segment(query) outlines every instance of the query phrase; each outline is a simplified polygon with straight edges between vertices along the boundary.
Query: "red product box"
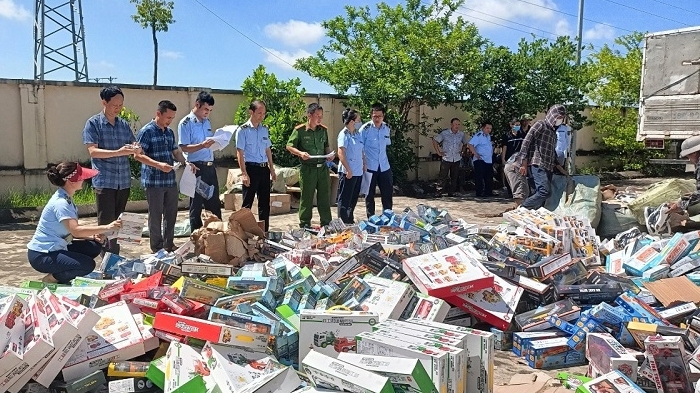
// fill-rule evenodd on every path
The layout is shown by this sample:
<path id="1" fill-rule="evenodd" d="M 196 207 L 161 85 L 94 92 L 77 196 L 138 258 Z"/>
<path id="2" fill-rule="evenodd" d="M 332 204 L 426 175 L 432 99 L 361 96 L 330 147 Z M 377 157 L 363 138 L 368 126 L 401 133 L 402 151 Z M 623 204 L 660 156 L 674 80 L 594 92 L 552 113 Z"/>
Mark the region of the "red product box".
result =
<path id="1" fill-rule="evenodd" d="M 121 294 L 127 292 L 130 284 L 130 279 L 123 279 L 111 283 L 102 288 L 98 294 L 99 298 L 106 301 L 111 300 L 110 298 L 116 297 Z"/>
<path id="2" fill-rule="evenodd" d="M 127 293 L 123 293 L 119 296 L 121 301 L 128 301 L 126 302 L 132 301 L 138 298 L 147 298 L 148 296 L 148 291 L 144 290 L 142 291 L 131 291 Z"/>
<path id="3" fill-rule="evenodd" d="M 154 310 L 156 310 L 164 306 L 162 302 L 157 300 L 150 299 L 144 298 L 137 298 L 133 299 L 132 304 L 136 305 L 136 306 L 148 308 Z"/>
<path id="4" fill-rule="evenodd" d="M 174 313 L 182 315 L 189 313 L 193 310 L 194 306 L 189 300 L 183 298 L 176 294 L 169 294 L 163 296 L 161 300 L 163 304 L 170 308 Z"/>
<path id="5" fill-rule="evenodd" d="M 519 302 L 524 290 L 521 287 L 514 285 L 499 277 L 495 277 L 493 287 L 491 288 L 469 293 L 446 299 L 447 301 L 463 310 L 501 330 L 507 330 L 510 326 L 513 319 Z"/>
<path id="6" fill-rule="evenodd" d="M 254 349 L 263 351 L 267 349 L 270 336 L 266 334 L 253 333 L 246 330 L 205 320 L 168 313 L 158 312 L 155 317 L 153 327 L 158 330 L 185 336 L 191 337 L 205 341 L 209 341 L 216 344 L 232 345 Z"/>

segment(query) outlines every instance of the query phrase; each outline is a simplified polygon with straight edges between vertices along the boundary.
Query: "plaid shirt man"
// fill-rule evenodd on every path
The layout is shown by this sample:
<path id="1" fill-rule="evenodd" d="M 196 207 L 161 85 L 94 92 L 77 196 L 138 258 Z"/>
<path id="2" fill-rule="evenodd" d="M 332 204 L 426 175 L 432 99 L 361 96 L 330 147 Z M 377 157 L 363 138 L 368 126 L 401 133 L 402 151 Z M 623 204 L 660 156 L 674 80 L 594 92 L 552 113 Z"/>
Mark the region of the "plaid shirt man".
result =
<path id="1" fill-rule="evenodd" d="M 154 121 L 151 121 L 140 130 L 137 136 L 137 140 L 142 148 L 145 155 L 156 161 L 166 163 L 170 165 L 174 165 L 173 151 L 178 149 L 174 133 L 169 127 L 164 130 L 159 127 Z M 176 180 L 175 171 L 171 171 L 166 173 L 161 170 L 142 163 L 141 176 L 141 185 L 145 188 L 170 187 L 176 187 Z"/>
<path id="2" fill-rule="evenodd" d="M 91 117 L 86 123 L 83 133 L 83 143 L 87 145 L 90 144 L 96 144 L 99 149 L 117 150 L 125 145 L 135 142 L 134 136 L 127 122 L 117 116 L 113 127 L 109 122 L 102 111 L 100 113 Z M 128 156 L 122 156 L 105 159 L 97 158 L 91 158 L 92 167 L 100 172 L 92 179 L 92 184 L 95 189 L 129 189 L 131 185 L 131 174 Z"/>
<path id="3" fill-rule="evenodd" d="M 521 145 L 520 154 L 518 161 L 522 161 L 523 155 L 527 154 L 528 165 L 536 165 L 547 171 L 552 172 L 557 162 L 556 148 L 557 140 L 556 128 L 554 125 L 556 118 L 566 114 L 564 106 L 557 105 L 549 110 L 544 120 L 535 122 L 526 136 Z"/>

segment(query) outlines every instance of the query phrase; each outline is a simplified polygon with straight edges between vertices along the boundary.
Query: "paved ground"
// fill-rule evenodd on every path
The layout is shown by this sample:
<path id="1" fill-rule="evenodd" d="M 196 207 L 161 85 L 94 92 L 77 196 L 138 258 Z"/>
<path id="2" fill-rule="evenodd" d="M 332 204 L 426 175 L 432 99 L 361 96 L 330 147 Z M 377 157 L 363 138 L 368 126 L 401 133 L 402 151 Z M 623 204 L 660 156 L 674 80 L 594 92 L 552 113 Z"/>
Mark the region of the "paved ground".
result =
<path id="1" fill-rule="evenodd" d="M 25 280 L 40 279 L 43 275 L 36 272 L 29 266 L 26 257 L 26 244 L 30 239 L 35 229 L 35 223 L 25 223 L 21 224 L 0 225 L 0 255 L 5 255 L 0 275 L 0 284 L 7 285 L 16 285 Z M 484 218 L 477 215 L 501 212 L 511 205 L 511 201 L 501 198 L 494 198 L 483 200 L 477 200 L 472 197 L 460 197 L 432 199 L 419 199 L 403 197 L 395 197 L 394 202 L 394 210 L 400 210 L 406 207 L 414 207 L 421 202 L 435 207 L 447 209 L 453 217 L 465 219 L 468 223 L 483 224 L 496 224 L 501 222 L 501 218 Z M 529 373 L 534 371 L 511 354 L 510 352 L 498 352 L 494 363 L 496 385 L 506 384 L 514 374 L 523 373 Z M 285 230 L 296 227 L 298 223 L 297 213 L 294 209 L 290 214 L 274 216 L 271 219 L 271 230 Z M 128 256 L 136 256 L 149 253 L 148 242 L 145 238 L 140 246 L 122 246 L 122 252 Z M 634 181 L 616 182 L 621 186 L 643 186 L 653 183 L 655 179 L 639 179 Z M 361 216 L 364 211 L 364 202 L 359 202 L 357 209 L 357 216 Z M 187 211 L 180 211 L 178 215 L 178 221 L 185 220 L 187 216 Z M 576 367 L 570 371 L 581 373 L 585 373 L 587 367 Z M 96 223 L 95 218 L 85 218 L 80 221 L 86 223 Z M 176 244 L 182 244 L 186 239 L 176 239 Z M 314 211 L 314 223 L 318 223 L 318 216 Z M 549 372 L 551 376 L 556 376 L 557 371 Z M 231 212 L 225 212 L 225 220 Z M 376 203 L 380 205 L 379 198 Z"/>

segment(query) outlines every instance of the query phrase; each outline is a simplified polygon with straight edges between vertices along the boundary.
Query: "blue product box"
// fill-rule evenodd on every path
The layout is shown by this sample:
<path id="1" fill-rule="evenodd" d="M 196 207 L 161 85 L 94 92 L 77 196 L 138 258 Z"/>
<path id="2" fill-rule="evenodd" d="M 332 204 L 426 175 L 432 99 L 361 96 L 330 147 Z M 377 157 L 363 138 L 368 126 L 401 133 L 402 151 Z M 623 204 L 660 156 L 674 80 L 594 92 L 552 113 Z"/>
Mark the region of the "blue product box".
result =
<path id="1" fill-rule="evenodd" d="M 227 288 L 233 291 L 238 293 L 242 293 L 265 289 L 269 283 L 270 277 L 242 277 L 234 276 L 228 278 L 227 284 Z"/>
<path id="2" fill-rule="evenodd" d="M 625 312 L 620 308 L 614 307 L 606 303 L 600 303 L 592 308 L 589 315 L 599 322 L 606 323 L 613 325 L 617 325 L 623 322 L 622 317 Z"/>
<path id="3" fill-rule="evenodd" d="M 562 319 L 555 315 L 551 315 L 547 317 L 547 321 L 554 327 L 569 335 L 572 335 L 576 332 L 577 328 L 575 325 L 568 322 Z"/>
<path id="4" fill-rule="evenodd" d="M 302 289 L 298 287 L 289 290 L 285 292 L 285 295 L 280 305 L 275 309 L 284 308 L 290 311 L 295 314 L 298 314 L 298 309 L 303 293 Z"/>
<path id="5" fill-rule="evenodd" d="M 505 331 L 491 327 L 490 332 L 494 334 L 494 347 L 496 350 L 505 351 L 511 350 L 513 347 L 513 331 Z"/>
<path id="6" fill-rule="evenodd" d="M 302 297 L 300 301 L 299 308 L 299 310 L 306 309 L 315 309 L 317 301 L 317 296 L 311 293 L 307 293 L 302 296 Z"/>
<path id="7" fill-rule="evenodd" d="M 277 257 L 271 262 L 277 278 L 283 283 L 287 281 L 287 266 L 285 260 L 287 258 L 281 257 Z"/>
<path id="8" fill-rule="evenodd" d="M 573 350 L 567 344 L 568 339 L 564 337 L 559 338 L 531 341 L 529 352 L 527 356 L 527 361 L 529 366 L 536 369 L 546 369 L 559 368 L 582 365 L 586 363 L 585 353 L 585 349 L 579 350 Z"/>
<path id="9" fill-rule="evenodd" d="M 369 223 L 373 224 L 377 226 L 380 226 L 382 221 L 381 216 L 375 215 L 368 218 Z"/>
<path id="10" fill-rule="evenodd" d="M 564 333 L 560 331 L 551 330 L 551 331 L 520 332 L 513 332 L 513 346 L 512 351 L 516 356 L 523 357 L 527 356 L 527 348 L 529 343 L 533 341 L 552 338 L 563 337 Z"/>

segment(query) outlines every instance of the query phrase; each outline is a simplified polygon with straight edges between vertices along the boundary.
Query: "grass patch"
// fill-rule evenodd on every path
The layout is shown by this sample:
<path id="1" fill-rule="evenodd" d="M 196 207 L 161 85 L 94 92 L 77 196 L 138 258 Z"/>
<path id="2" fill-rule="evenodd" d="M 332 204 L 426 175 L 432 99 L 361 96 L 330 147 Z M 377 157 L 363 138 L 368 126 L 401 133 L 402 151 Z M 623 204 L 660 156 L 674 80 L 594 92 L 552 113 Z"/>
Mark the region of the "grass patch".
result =
<path id="1" fill-rule="evenodd" d="M 12 190 L 4 194 L 0 195 L 0 208 L 10 208 L 39 207 L 44 206 L 55 192 L 40 190 L 36 190 L 28 192 L 21 192 L 16 190 Z M 95 195 L 91 186 L 86 185 L 81 189 L 76 192 L 73 199 L 76 205 L 86 205 L 95 203 Z M 140 187 L 131 187 L 129 201 L 135 201 L 146 200 L 145 191 Z"/>

